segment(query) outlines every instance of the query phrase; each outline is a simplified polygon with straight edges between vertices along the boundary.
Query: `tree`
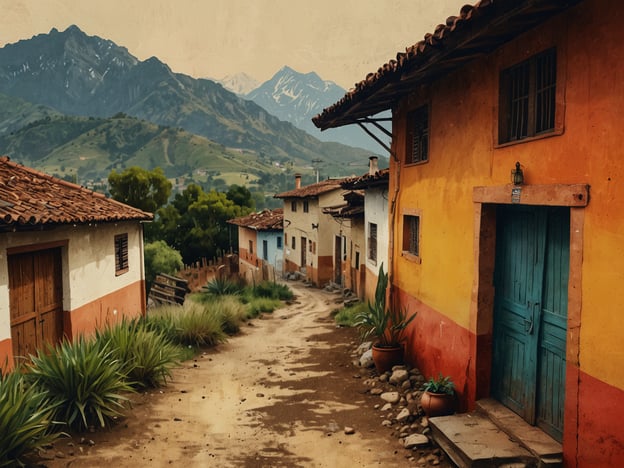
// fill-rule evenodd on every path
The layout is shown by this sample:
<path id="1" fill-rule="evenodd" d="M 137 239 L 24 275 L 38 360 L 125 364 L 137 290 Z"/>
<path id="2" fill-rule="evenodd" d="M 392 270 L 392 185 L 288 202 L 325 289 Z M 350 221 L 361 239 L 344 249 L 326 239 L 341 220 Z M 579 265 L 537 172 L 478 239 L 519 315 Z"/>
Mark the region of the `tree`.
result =
<path id="1" fill-rule="evenodd" d="M 136 166 L 132 166 L 119 173 L 114 170 L 110 173 L 108 179 L 111 196 L 116 200 L 147 212 L 155 213 L 158 209 L 166 204 L 171 193 L 172 185 L 165 176 L 161 168 L 158 167 L 151 171 Z"/>
<path id="2" fill-rule="evenodd" d="M 144 250 L 145 266 L 145 273 L 147 289 L 149 290 L 153 282 L 158 274 L 163 273 L 173 275 L 183 267 L 182 257 L 180 253 L 166 244 L 163 240 L 153 242 L 145 244 Z"/>
<path id="3" fill-rule="evenodd" d="M 163 239 L 170 245 L 179 250 L 185 263 L 189 264 L 203 257 L 210 258 L 217 255 L 221 251 L 225 251 L 237 244 L 237 230 L 227 223 L 227 220 L 247 214 L 253 210 L 247 206 L 241 206 L 229 199 L 225 193 L 212 190 L 206 193 L 198 184 L 191 184 L 182 193 L 176 194 L 171 204 L 158 210 L 154 231 L 155 236 Z"/>
<path id="4" fill-rule="evenodd" d="M 237 205 L 241 207 L 245 207 L 255 209 L 255 201 L 250 191 L 246 187 L 232 184 L 226 194 L 226 197 Z"/>

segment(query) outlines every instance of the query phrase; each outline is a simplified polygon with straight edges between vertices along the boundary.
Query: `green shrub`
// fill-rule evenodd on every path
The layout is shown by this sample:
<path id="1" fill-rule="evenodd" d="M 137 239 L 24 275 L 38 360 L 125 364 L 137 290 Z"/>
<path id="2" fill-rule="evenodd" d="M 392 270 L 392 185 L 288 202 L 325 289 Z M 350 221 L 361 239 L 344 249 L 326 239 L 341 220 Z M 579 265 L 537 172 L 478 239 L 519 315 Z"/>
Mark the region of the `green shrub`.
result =
<path id="1" fill-rule="evenodd" d="M 222 296 L 217 299 L 207 306 L 211 313 L 215 314 L 221 318 L 221 328 L 227 335 L 233 335 L 239 332 L 241 323 L 247 318 L 247 308 L 234 296 Z"/>
<path id="2" fill-rule="evenodd" d="M 65 340 L 55 348 L 48 345 L 45 350 L 38 351 L 37 356 L 32 356 L 32 363 L 26 367 L 30 370 L 28 375 L 37 386 L 48 394 L 52 403 L 55 407 L 55 419 L 65 423 L 72 429 L 81 430 L 94 426 L 106 427 L 118 416 L 122 414 L 127 398 L 121 394 L 133 390 L 127 382 L 121 362 L 113 358 L 113 353 L 108 346 L 103 346 L 94 340 L 88 340 L 81 336 L 72 342 Z"/>
<path id="3" fill-rule="evenodd" d="M 252 287 L 253 295 L 257 297 L 261 297 L 274 299 L 285 300 L 293 300 L 294 295 L 290 288 L 286 285 L 274 282 L 266 281 L 262 281 L 262 282 Z"/>
<path id="4" fill-rule="evenodd" d="M 260 297 L 260 298 L 251 299 L 246 305 L 248 313 L 248 317 L 251 318 L 258 316 L 261 313 L 270 313 L 281 306 L 281 302 L 277 299 L 264 298 Z"/>
<path id="5" fill-rule="evenodd" d="M 0 466 L 16 466 L 22 464 L 20 460 L 21 456 L 49 444 L 58 438 L 59 434 L 53 431 L 55 425 L 52 421 L 55 408 L 49 400 L 46 392 L 36 387 L 27 384 L 22 372 L 16 371 L 0 377 Z"/>
<path id="6" fill-rule="evenodd" d="M 366 311 L 368 308 L 367 304 L 363 303 L 357 303 L 357 304 L 339 309 L 336 313 L 334 318 L 337 324 L 341 326 L 352 327 L 356 326 L 356 316 Z"/>
<path id="7" fill-rule="evenodd" d="M 111 356 L 122 364 L 124 373 L 127 377 L 130 384 L 134 386 L 145 387 L 157 387 L 166 383 L 166 379 L 171 377 L 170 369 L 179 362 L 182 356 L 179 347 L 174 345 L 170 339 L 160 330 L 148 329 L 144 321 L 124 319 L 121 323 L 111 326 L 107 326 L 104 330 L 96 332 L 96 339 L 104 346 L 108 346 L 112 353 Z"/>
<path id="8" fill-rule="evenodd" d="M 221 317 L 215 313 L 211 313 L 206 306 L 192 301 L 188 301 L 182 306 L 162 306 L 151 310 L 147 320 L 151 327 L 157 328 L 165 326 L 170 326 L 170 334 L 174 342 L 178 344 L 197 347 L 202 346 L 213 346 L 219 343 L 226 341 L 227 336 L 223 331 L 221 325 Z"/>
<path id="9" fill-rule="evenodd" d="M 224 295 L 235 295 L 239 294 L 243 289 L 240 284 L 224 277 L 215 277 L 204 286 L 203 290 L 207 293 L 211 295 L 219 296 Z"/>
<path id="10" fill-rule="evenodd" d="M 176 250 L 169 246 L 162 239 L 151 243 L 146 243 L 144 249 L 145 276 L 147 289 L 149 290 L 157 275 L 163 273 L 173 275 L 183 267 L 182 255 Z"/>

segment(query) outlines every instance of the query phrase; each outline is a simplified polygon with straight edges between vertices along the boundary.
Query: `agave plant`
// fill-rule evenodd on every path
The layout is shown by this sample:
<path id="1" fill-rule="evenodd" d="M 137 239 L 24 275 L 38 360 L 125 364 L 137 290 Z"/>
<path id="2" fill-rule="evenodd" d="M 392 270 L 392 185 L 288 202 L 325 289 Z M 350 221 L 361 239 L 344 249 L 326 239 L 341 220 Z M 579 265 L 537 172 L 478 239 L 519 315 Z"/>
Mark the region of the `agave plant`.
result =
<path id="1" fill-rule="evenodd" d="M 155 387 L 165 384 L 167 379 L 171 377 L 171 368 L 181 360 L 180 348 L 172 343 L 170 339 L 162 332 L 156 329 L 149 330 L 144 321 L 136 320 L 128 320 L 124 318 L 119 324 L 109 325 L 102 330 L 96 332 L 96 340 L 102 346 L 108 347 L 111 352 L 111 356 L 122 364 L 122 371 L 127 377 L 131 385 L 141 387 Z"/>
<path id="2" fill-rule="evenodd" d="M 0 377 L 0 466 L 14 466 L 21 465 L 21 456 L 51 443 L 59 437 L 60 433 L 55 431 L 59 426 L 53 422 L 54 407 L 49 400 L 47 393 L 38 388 L 28 384 L 21 372 L 16 371 Z"/>
<path id="3" fill-rule="evenodd" d="M 408 315 L 406 310 L 402 308 L 395 309 L 386 307 L 386 291 L 388 283 L 388 274 L 383 271 L 383 264 L 381 264 L 379 270 L 374 303 L 368 302 L 368 309 L 356 314 L 355 324 L 360 330 L 362 339 L 373 337 L 377 340 L 376 345 L 380 347 L 396 347 L 402 343 L 404 330 L 415 317 L 416 313 Z"/>
<path id="4" fill-rule="evenodd" d="M 108 346 L 102 346 L 94 340 L 88 340 L 81 336 L 73 342 L 65 340 L 56 347 L 48 346 L 43 350 L 38 351 L 37 356 L 31 356 L 32 363 L 28 365 L 29 376 L 37 387 L 46 392 L 55 408 L 55 419 L 64 422 L 72 429 L 83 430 L 93 426 L 106 427 L 118 416 L 122 414 L 128 399 L 123 393 L 134 390 L 127 382 L 122 363 L 113 357 L 113 353 Z"/>

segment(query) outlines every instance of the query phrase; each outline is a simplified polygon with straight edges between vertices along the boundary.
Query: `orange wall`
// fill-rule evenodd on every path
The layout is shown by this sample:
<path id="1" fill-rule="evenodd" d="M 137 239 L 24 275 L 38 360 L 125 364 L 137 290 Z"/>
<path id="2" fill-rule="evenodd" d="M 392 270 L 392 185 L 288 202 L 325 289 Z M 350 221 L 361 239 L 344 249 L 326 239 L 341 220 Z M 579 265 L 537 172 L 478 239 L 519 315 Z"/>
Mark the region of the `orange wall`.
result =
<path id="1" fill-rule="evenodd" d="M 89 336 L 99 327 L 112 323 L 117 323 L 124 317 L 131 318 L 140 316 L 145 314 L 145 303 L 143 293 L 145 286 L 144 282 L 140 281 L 102 297 L 70 312 L 66 312 L 64 317 L 65 331 L 68 337 L 72 338 L 82 334 Z"/>
<path id="2" fill-rule="evenodd" d="M 571 285 L 579 302 L 578 323 L 569 323 L 568 361 L 577 365 L 576 372 L 568 370 L 565 410 L 564 451 L 568 460 L 578 451 L 581 460 L 606 465 L 624 455 L 624 435 L 611 420 L 622 416 L 605 415 L 585 400 L 595 388 L 609 395 L 611 407 L 624 407 L 624 321 L 620 319 L 624 293 L 624 264 L 618 260 L 624 256 L 624 165 L 622 158 L 621 129 L 624 119 L 624 30 L 621 26 L 624 4 L 600 0 L 585 2 L 506 45 L 490 55 L 430 85 L 417 89 L 400 103 L 395 113 L 393 147 L 399 159 L 404 159 L 406 112 L 427 103 L 430 107 L 430 161 L 420 165 L 402 165 L 392 244 L 394 292 L 420 315 L 410 327 L 408 351 L 428 375 L 440 371 L 453 376 L 465 407 L 470 407 L 489 385 L 491 351 L 477 352 L 491 343 L 491 313 L 476 304 L 480 285 L 475 278 L 478 243 L 477 203 L 473 201 L 473 187 L 503 187 L 509 183 L 511 170 L 519 160 L 524 168 L 526 183 L 531 186 L 565 184 L 590 184 L 590 201 L 583 211 L 577 257 L 581 259 Z M 497 148 L 498 71 L 553 46 L 558 47 L 557 118 L 560 131 L 548 137 Z M 419 260 L 401 255 L 402 215 L 416 209 L 421 213 L 421 254 Z M 396 163 L 391 161 L 390 195 L 397 185 Z M 603 450 L 599 441 L 612 448 L 612 455 Z"/>
<path id="3" fill-rule="evenodd" d="M 11 339 L 6 339 L 1 341 L 0 342 L 0 374 L 4 372 L 5 370 L 13 368 L 13 358 L 12 343 Z"/>

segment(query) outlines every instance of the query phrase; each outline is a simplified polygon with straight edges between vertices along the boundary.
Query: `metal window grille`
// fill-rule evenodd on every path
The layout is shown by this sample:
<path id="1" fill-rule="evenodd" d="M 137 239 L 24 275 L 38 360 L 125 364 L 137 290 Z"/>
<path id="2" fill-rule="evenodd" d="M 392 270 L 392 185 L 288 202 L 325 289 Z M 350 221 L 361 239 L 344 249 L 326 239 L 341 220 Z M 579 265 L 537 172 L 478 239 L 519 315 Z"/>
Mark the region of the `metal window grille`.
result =
<path id="1" fill-rule="evenodd" d="M 420 218 L 417 216 L 406 216 L 404 221 L 407 225 L 407 231 L 408 236 L 407 243 L 407 250 L 412 254 L 419 256 L 419 224 Z"/>
<path id="2" fill-rule="evenodd" d="M 555 125 L 556 97 L 556 50 L 553 48 L 532 57 L 527 60 L 505 70 L 501 73 L 500 90 L 499 142 L 503 143 L 520 140 L 553 130 Z"/>

